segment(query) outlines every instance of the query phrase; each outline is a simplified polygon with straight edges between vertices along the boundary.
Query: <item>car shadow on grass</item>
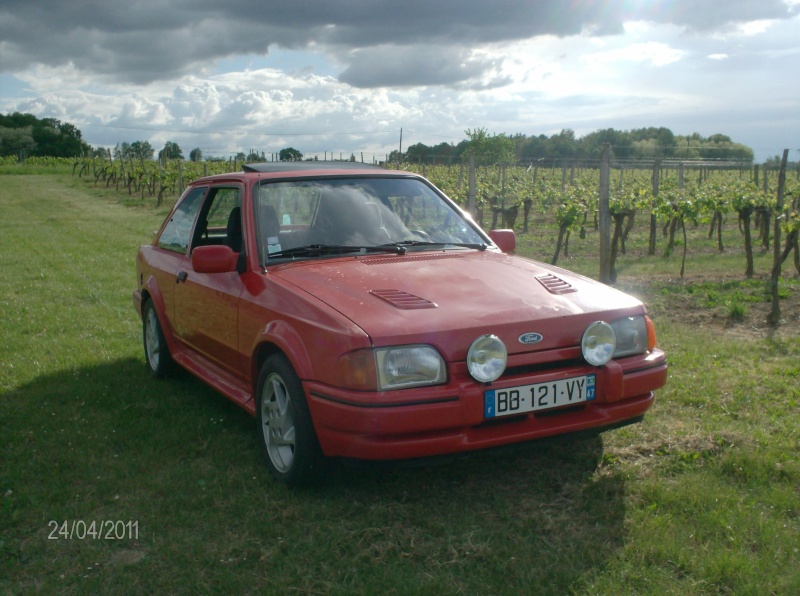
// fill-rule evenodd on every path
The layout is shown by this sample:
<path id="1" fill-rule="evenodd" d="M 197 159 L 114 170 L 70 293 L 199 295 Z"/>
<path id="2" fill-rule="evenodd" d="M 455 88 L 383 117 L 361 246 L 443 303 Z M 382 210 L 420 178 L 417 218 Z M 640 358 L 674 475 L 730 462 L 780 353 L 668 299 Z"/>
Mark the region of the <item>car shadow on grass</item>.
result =
<path id="1" fill-rule="evenodd" d="M 547 440 L 413 463 L 337 465 L 326 484 L 312 491 L 314 498 L 351 503 L 350 510 L 354 514 L 393 520 L 376 534 L 382 545 L 406 545 L 404 553 L 430 574 L 444 564 L 457 568 L 448 575 L 454 592 L 565 593 L 577 590 L 605 565 L 624 544 L 625 478 L 599 469 L 603 451 L 602 435 L 587 434 Z"/>
<path id="2" fill-rule="evenodd" d="M 84 569 L 93 562 L 136 561 L 102 586 L 125 589 L 144 581 L 154 588 L 163 585 L 161 560 L 170 561 L 169 582 L 183 582 L 183 587 L 236 587 L 239 576 L 279 591 L 298 588 L 308 591 L 382 591 L 439 592 L 525 591 L 541 585 L 539 592 L 562 593 L 579 589 L 623 546 L 625 478 L 597 467 L 604 451 L 601 435 L 574 437 L 402 464 L 345 464 L 335 461 L 325 481 L 310 489 L 290 490 L 271 479 L 261 457 L 254 418 L 190 375 L 178 372 L 165 381 L 152 380 L 140 359 L 131 358 L 43 375 L 0 396 L 0 454 L 3 460 L 3 482 L 0 486 L 0 542 L 9 580 L 24 588 L 26 579 L 51 587 L 90 588 Z M 87 520 L 91 519 L 137 520 L 138 541 L 49 541 L 47 520 Z M 240 566 L 220 572 L 221 552 Z"/>

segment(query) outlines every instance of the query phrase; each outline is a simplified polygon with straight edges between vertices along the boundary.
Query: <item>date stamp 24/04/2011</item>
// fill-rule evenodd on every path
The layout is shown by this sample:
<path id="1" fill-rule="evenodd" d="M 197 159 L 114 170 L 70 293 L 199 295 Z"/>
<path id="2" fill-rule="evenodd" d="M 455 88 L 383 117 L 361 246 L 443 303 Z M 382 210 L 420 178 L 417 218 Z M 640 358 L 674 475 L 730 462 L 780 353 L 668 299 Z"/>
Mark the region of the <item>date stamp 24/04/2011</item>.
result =
<path id="1" fill-rule="evenodd" d="M 139 540 L 139 520 L 67 520 L 61 521 L 51 520 L 47 523 L 49 529 L 48 540 Z"/>

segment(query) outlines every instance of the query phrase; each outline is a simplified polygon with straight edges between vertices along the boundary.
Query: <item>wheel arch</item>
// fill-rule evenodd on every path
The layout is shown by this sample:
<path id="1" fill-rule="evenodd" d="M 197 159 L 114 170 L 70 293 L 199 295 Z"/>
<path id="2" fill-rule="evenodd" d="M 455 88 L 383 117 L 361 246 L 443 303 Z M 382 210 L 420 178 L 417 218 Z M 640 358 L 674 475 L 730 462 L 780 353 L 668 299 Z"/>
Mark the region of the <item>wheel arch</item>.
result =
<path id="1" fill-rule="evenodd" d="M 173 354 L 176 347 L 176 343 L 172 326 L 170 321 L 166 314 L 166 307 L 163 295 L 158 286 L 154 277 L 150 276 L 141 288 L 141 299 L 140 303 L 141 307 L 140 317 L 143 319 L 147 303 L 152 301 L 161 326 L 163 335 L 169 349 Z"/>
<path id="2" fill-rule="evenodd" d="M 261 368 L 266 360 L 271 356 L 277 354 L 286 355 L 275 343 L 265 340 L 256 346 L 251 361 L 251 367 L 252 391 L 254 396 L 256 396 Z"/>
<path id="3" fill-rule="evenodd" d="M 259 374 L 264 362 L 271 356 L 275 354 L 282 354 L 288 361 L 301 381 L 312 377 L 313 373 L 312 362 L 304 343 L 299 334 L 286 320 L 274 320 L 267 324 L 260 335 L 259 340 L 252 353 L 251 364 L 251 376 L 254 396 L 257 389 Z"/>

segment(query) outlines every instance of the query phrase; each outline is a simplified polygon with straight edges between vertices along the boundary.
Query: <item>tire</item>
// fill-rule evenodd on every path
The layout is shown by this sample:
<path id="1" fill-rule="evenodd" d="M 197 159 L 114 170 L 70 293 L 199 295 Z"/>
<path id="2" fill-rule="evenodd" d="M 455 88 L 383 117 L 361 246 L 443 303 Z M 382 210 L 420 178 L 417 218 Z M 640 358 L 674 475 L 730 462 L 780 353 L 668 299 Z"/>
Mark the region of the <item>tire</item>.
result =
<path id="1" fill-rule="evenodd" d="M 326 462 L 319 445 L 301 383 L 289 361 L 281 354 L 275 354 L 266 359 L 260 371 L 257 389 L 256 415 L 261 446 L 270 473 L 277 480 L 289 486 L 306 486 L 320 481 L 324 474 Z"/>
<path id="2" fill-rule="evenodd" d="M 152 301 L 148 300 L 145 305 L 143 313 L 143 343 L 146 363 L 153 377 L 158 378 L 163 378 L 169 374 L 173 365 L 173 361 L 168 349 L 157 313 Z"/>

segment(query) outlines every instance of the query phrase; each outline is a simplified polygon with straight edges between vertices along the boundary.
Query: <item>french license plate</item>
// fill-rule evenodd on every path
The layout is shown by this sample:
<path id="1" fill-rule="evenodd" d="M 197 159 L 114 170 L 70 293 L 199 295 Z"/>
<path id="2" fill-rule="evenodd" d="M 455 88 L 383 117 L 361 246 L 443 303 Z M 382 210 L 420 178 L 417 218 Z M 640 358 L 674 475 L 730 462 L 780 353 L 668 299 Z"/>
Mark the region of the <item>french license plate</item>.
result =
<path id="1" fill-rule="evenodd" d="M 487 390 L 484 395 L 485 418 L 491 418 L 543 410 L 575 404 L 593 400 L 596 396 L 595 390 L 596 376 L 592 374 L 584 376 L 574 377 L 548 382 L 508 388 Z"/>

